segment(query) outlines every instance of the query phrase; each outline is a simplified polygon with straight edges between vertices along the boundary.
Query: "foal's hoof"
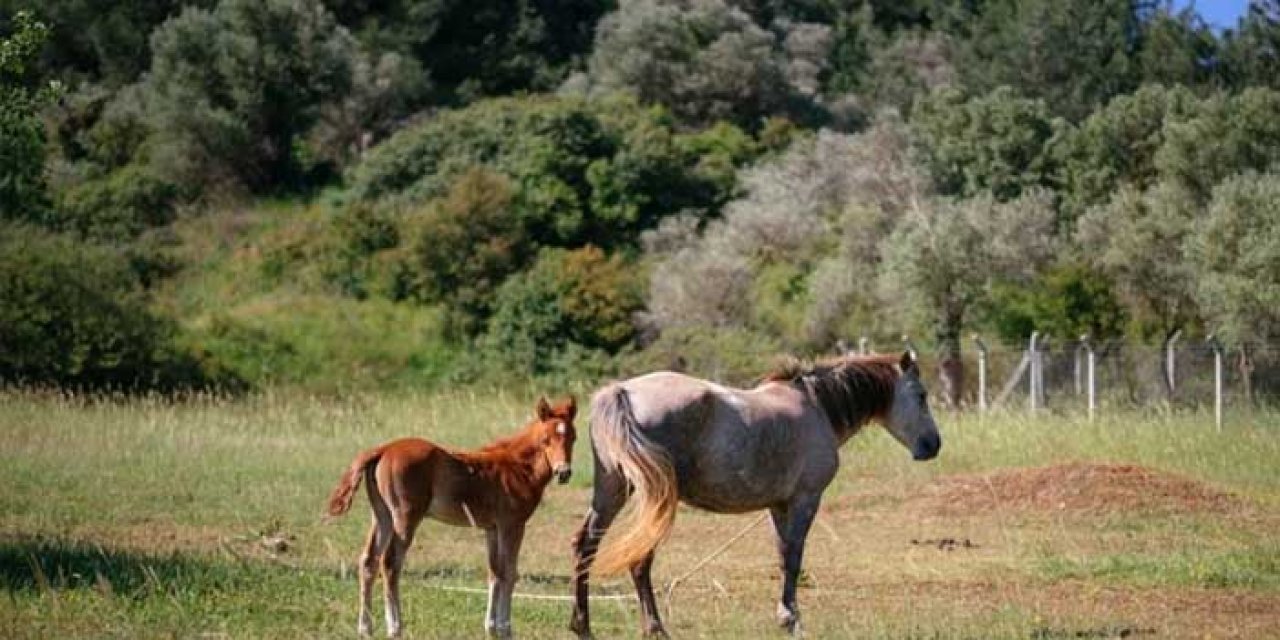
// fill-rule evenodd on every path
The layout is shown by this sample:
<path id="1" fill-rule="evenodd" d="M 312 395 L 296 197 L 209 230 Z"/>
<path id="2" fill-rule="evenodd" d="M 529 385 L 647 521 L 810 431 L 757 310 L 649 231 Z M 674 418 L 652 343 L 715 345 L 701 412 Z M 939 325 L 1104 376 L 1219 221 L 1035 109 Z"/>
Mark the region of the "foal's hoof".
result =
<path id="1" fill-rule="evenodd" d="M 790 635 L 794 637 L 802 636 L 798 613 L 788 608 L 783 605 L 779 604 L 777 609 L 776 616 L 779 626 Z"/>
<path id="2" fill-rule="evenodd" d="M 506 626 L 486 625 L 486 634 L 491 638 L 508 639 L 512 638 L 512 628 L 508 625 Z"/>
<path id="3" fill-rule="evenodd" d="M 583 621 L 582 619 L 575 615 L 571 620 L 569 626 L 569 630 L 574 633 L 579 640 L 595 640 L 590 630 L 589 623 Z"/>
<path id="4" fill-rule="evenodd" d="M 654 639 L 667 639 L 670 637 L 663 627 L 659 625 L 645 629 L 642 637 Z"/>

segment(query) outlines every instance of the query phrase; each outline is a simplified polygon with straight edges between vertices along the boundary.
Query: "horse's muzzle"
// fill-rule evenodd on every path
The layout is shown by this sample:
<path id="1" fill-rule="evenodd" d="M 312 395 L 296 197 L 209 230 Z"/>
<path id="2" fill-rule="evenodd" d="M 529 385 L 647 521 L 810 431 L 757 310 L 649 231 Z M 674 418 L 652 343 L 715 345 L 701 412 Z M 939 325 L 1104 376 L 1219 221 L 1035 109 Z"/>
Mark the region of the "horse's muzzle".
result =
<path id="1" fill-rule="evenodd" d="M 935 458 L 938 454 L 941 448 L 941 438 L 935 435 L 933 436 L 923 437 L 918 440 L 912 451 L 913 459 L 917 461 L 926 461 Z"/>
<path id="2" fill-rule="evenodd" d="M 563 464 L 556 467 L 553 472 L 560 484 L 564 484 L 568 482 L 571 476 L 572 472 L 571 466 L 567 464 Z"/>

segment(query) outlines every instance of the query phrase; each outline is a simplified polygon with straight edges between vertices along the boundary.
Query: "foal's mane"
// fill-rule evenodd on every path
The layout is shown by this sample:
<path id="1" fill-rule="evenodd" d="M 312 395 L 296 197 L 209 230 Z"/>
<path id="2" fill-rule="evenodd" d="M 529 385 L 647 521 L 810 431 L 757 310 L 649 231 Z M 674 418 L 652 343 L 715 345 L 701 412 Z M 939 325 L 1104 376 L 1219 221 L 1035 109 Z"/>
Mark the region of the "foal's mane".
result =
<path id="1" fill-rule="evenodd" d="M 541 448 L 536 438 L 536 426 L 541 423 L 535 421 L 526 425 L 514 434 L 500 438 L 474 451 L 450 451 L 454 456 L 481 475 L 497 480 L 507 494 L 526 499 L 532 498 L 539 493 L 549 476 L 539 478 L 536 471 L 536 464 Z"/>
<path id="2" fill-rule="evenodd" d="M 887 413 L 892 403 L 895 384 L 901 375 L 898 365 L 899 357 L 894 355 L 848 355 L 809 362 L 791 358 L 763 378 L 762 382 L 787 382 L 801 387 L 815 399 L 833 425 L 841 432 L 858 429 L 869 419 L 882 416 Z"/>

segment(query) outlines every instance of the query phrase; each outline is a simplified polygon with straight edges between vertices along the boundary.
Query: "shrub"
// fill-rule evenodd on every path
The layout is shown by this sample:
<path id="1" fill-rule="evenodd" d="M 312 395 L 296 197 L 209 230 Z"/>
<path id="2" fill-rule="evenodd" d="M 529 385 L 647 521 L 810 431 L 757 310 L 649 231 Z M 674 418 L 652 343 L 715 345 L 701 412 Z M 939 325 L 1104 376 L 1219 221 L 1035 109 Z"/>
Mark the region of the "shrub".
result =
<path id="1" fill-rule="evenodd" d="M 405 224 L 400 279 L 395 288 L 395 295 L 429 303 L 443 303 L 451 312 L 450 329 L 467 336 L 478 334 L 491 309 L 493 294 L 507 277 L 524 266 L 530 253 L 529 242 L 524 229 L 512 212 L 513 191 L 508 178 L 482 168 L 473 168 L 461 176 L 444 199 L 427 205 Z"/>
<path id="2" fill-rule="evenodd" d="M 350 195 L 356 200 L 415 205 L 443 196 L 463 172 L 478 165 L 507 176 L 512 184 L 512 209 L 531 241 L 542 246 L 574 247 L 589 244 L 610 248 L 631 243 L 639 231 L 655 226 L 658 220 L 684 209 L 713 211 L 732 193 L 732 179 L 726 169 L 752 160 L 758 149 L 742 140 L 736 128 L 724 124 L 713 134 L 686 136 L 674 132 L 669 118 L 660 110 L 642 109 L 634 101 L 619 99 L 591 102 L 578 99 L 537 97 L 488 100 L 460 110 L 442 111 L 421 124 L 404 129 L 373 150 L 350 174 Z"/>
<path id="3" fill-rule="evenodd" d="M 103 178 L 86 182 L 71 189 L 60 198 L 54 215 L 60 228 L 77 232 L 81 235 L 105 241 L 120 241 L 132 239 L 147 229 L 165 225 L 172 221 L 177 190 L 175 186 L 154 175 L 148 168 L 138 165 L 130 165 Z"/>
<path id="4" fill-rule="evenodd" d="M 9 226 L 0 235 L 0 379 L 10 383 L 45 383 L 92 388 L 148 389 L 235 383 L 177 346 L 175 325 L 149 311 L 145 294 L 126 257 L 113 249 L 76 242 L 68 237 L 22 227 Z"/>
<path id="5" fill-rule="evenodd" d="M 642 281 L 633 267 L 616 255 L 608 257 L 598 248 L 590 246 L 572 251 L 556 249 L 543 250 L 529 269 L 508 279 L 497 292 L 485 341 L 487 345 L 517 362 L 529 373 L 545 372 L 558 353 L 577 347 L 590 351 L 614 352 L 629 343 L 635 331 L 632 316 L 643 306 Z"/>

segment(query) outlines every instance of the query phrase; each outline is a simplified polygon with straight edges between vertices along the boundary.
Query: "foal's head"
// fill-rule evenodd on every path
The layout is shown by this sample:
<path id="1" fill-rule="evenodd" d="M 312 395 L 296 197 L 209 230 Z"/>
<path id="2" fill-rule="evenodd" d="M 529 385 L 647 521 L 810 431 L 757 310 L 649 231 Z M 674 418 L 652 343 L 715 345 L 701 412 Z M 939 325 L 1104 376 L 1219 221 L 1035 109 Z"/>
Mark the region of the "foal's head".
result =
<path id="1" fill-rule="evenodd" d="M 576 432 L 573 422 L 576 415 L 576 401 L 571 395 L 567 399 L 553 406 L 543 397 L 539 399 L 535 411 L 536 421 L 530 428 L 550 467 L 560 483 L 564 484 L 571 478 L 571 459 L 576 436 Z"/>
<path id="2" fill-rule="evenodd" d="M 930 460 L 936 456 L 941 447 L 941 438 L 927 402 L 927 393 L 920 379 L 918 364 L 910 352 L 905 352 L 899 363 L 900 374 L 894 385 L 892 403 L 884 419 L 884 424 L 893 437 L 910 450 L 915 460 Z"/>

